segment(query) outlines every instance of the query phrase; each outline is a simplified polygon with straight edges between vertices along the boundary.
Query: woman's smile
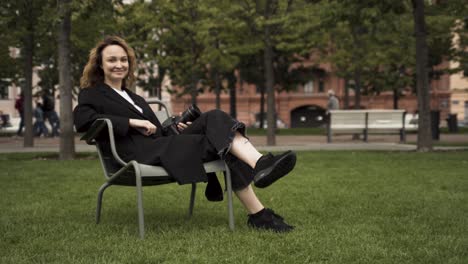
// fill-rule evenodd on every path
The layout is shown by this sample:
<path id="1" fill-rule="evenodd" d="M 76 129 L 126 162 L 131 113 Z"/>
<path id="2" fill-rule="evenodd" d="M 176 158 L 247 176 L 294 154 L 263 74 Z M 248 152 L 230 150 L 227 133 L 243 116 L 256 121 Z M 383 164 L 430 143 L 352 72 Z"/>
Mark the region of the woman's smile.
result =
<path id="1" fill-rule="evenodd" d="M 123 48 L 117 45 L 110 45 L 103 49 L 102 54 L 102 69 L 104 72 L 106 83 L 110 84 L 111 86 L 120 88 L 122 86 L 122 82 L 128 74 L 129 63 L 127 54 Z"/>

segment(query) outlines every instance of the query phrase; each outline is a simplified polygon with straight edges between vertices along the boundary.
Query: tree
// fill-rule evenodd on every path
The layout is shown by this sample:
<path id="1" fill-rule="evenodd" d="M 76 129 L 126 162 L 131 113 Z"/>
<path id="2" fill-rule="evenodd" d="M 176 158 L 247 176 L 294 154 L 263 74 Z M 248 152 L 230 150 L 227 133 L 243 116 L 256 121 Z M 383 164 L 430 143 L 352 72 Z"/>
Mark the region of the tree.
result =
<path id="1" fill-rule="evenodd" d="M 359 109 L 361 104 L 360 99 L 361 93 L 368 93 L 371 89 L 379 93 L 387 83 L 386 74 L 376 76 L 377 72 L 387 71 L 392 73 L 401 67 L 398 65 L 404 61 L 401 50 L 406 42 L 400 42 L 401 37 L 409 34 L 398 30 L 406 29 L 398 24 L 404 21 L 401 15 L 404 10 L 401 3 L 386 1 L 349 1 L 322 1 L 318 4 L 321 11 L 319 35 L 313 40 L 317 46 L 313 54 L 319 53 L 323 56 L 323 60 L 332 64 L 338 76 L 348 80 L 352 80 L 354 84 L 355 96 L 354 108 Z"/>
<path id="2" fill-rule="evenodd" d="M 69 54 L 70 54 L 71 15 L 71 0 L 60 0 L 58 3 L 58 12 L 60 21 L 58 25 L 58 62 L 60 99 L 60 122 L 61 126 L 60 145 L 60 159 L 73 159 L 75 154 L 72 106 L 72 88 L 71 72 L 70 70 L 71 66 Z"/>
<path id="3" fill-rule="evenodd" d="M 426 36 L 427 36 L 424 11 L 424 0 L 412 0 L 414 17 L 414 27 L 416 43 L 416 72 L 417 82 L 416 82 L 418 97 L 418 113 L 419 117 L 418 122 L 418 134 L 417 149 L 420 151 L 428 151 L 432 150 L 432 141 L 430 125 L 431 121 L 430 114 L 430 96 L 429 92 L 428 69 L 427 71 L 428 63 L 428 49 Z"/>
<path id="4" fill-rule="evenodd" d="M 242 1 L 238 3 L 241 12 L 238 15 L 247 28 L 245 37 L 249 38 L 245 46 L 249 47 L 249 51 L 245 54 L 255 54 L 261 50 L 263 54 L 262 60 L 265 85 L 263 86 L 267 94 L 267 145 L 276 145 L 275 132 L 276 125 L 275 88 L 275 76 L 274 74 L 275 50 L 280 50 L 287 34 L 284 25 L 288 23 L 288 20 L 294 18 L 291 14 L 294 10 L 292 1 L 264 0 L 266 1 Z M 261 101 L 261 108 L 263 106 Z"/>
<path id="5" fill-rule="evenodd" d="M 196 103 L 196 97 L 200 91 L 199 86 L 202 79 L 205 78 L 205 66 L 201 58 L 201 54 L 203 49 L 203 45 L 197 37 L 197 31 L 199 28 L 199 22 L 201 18 L 200 11 L 200 1 L 195 1 L 180 0 L 176 1 L 161 1 L 157 3 L 157 11 L 154 15 L 153 23 L 150 27 L 154 28 L 153 44 L 159 46 L 157 53 L 155 54 L 158 65 L 169 69 L 169 74 L 173 83 L 183 88 L 182 94 L 190 94 L 192 99 L 192 103 Z M 156 7 L 156 2 L 151 4 Z"/>
<path id="6" fill-rule="evenodd" d="M 244 54 L 240 55 L 240 61 L 238 65 L 239 71 L 239 75 L 242 83 L 244 80 L 248 83 L 255 84 L 260 94 L 259 124 L 259 127 L 263 129 L 264 128 L 265 106 L 265 76 L 264 63 L 262 63 L 263 57 L 263 52 L 259 51 L 253 54 Z"/>
<path id="7" fill-rule="evenodd" d="M 109 0 L 84 0 L 80 1 L 72 1 L 72 22 L 70 40 L 70 44 L 71 54 L 70 52 L 71 65 L 72 83 L 76 86 L 78 85 L 83 69 L 87 62 L 90 50 L 97 42 L 101 40 L 107 35 L 119 35 L 121 32 L 121 22 L 120 9 L 122 9 L 121 1 Z"/>
<path id="8" fill-rule="evenodd" d="M 2 19 L 9 29 L 14 30 L 8 30 L 9 34 L 7 39 L 9 47 L 16 47 L 20 49 L 20 57 L 22 68 L 20 74 L 20 80 L 22 91 L 24 95 L 24 122 L 25 126 L 24 143 L 24 147 L 32 147 L 34 143 L 32 120 L 32 78 L 35 54 L 37 47 L 36 39 L 40 37 L 45 32 L 41 30 L 44 21 L 50 14 L 46 11 L 50 6 L 50 2 L 46 0 L 40 0 L 36 1 L 28 0 L 22 0 L 18 1 L 2 1 L 2 12 L 7 15 Z"/>
<path id="9" fill-rule="evenodd" d="M 208 82 L 214 89 L 216 97 L 216 108 L 220 109 L 220 95 L 223 88 L 221 83 L 223 79 L 227 81 L 227 87 L 231 92 L 235 92 L 235 76 L 233 72 L 239 60 L 238 54 L 234 51 L 239 41 L 237 26 L 238 20 L 234 17 L 226 15 L 232 13 L 232 5 L 230 1 L 217 1 L 209 0 L 205 1 L 205 5 L 201 10 L 201 17 L 199 29 L 197 33 L 197 37 L 203 45 L 201 60 L 206 65 L 207 75 L 210 81 Z M 235 99 L 235 95 L 231 94 L 231 100 Z"/>
<path id="10" fill-rule="evenodd" d="M 8 92 L 8 87 L 13 83 L 18 84 L 21 70 L 15 59 L 10 55 L 13 55 L 11 51 L 12 46 L 10 45 L 13 41 L 14 36 L 10 32 L 10 20 L 12 15 L 11 12 L 10 3 L 4 1 L 0 3 L 0 39 L 3 41 L 0 41 L 0 89 L 2 93 L 7 94 Z"/>

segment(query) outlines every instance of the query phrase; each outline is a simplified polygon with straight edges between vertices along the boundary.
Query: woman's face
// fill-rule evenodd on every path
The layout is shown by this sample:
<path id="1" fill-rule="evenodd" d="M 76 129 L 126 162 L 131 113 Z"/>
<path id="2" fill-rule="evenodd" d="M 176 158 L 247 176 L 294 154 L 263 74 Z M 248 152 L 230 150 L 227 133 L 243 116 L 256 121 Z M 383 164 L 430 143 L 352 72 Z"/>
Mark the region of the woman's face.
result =
<path id="1" fill-rule="evenodd" d="M 114 84 L 121 83 L 127 75 L 129 66 L 128 56 L 125 50 L 121 46 L 117 45 L 109 45 L 102 50 L 102 68 L 104 72 L 105 82 L 110 84 Z M 114 88 L 120 88 L 119 86 Z"/>

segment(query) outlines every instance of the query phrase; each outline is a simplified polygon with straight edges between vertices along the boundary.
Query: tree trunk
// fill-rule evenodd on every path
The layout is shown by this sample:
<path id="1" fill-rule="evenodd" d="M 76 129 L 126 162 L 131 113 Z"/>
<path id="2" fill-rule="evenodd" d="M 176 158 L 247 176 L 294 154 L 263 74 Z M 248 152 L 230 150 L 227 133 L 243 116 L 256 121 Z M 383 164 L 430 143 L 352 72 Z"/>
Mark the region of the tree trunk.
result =
<path id="1" fill-rule="evenodd" d="M 229 86 L 230 104 L 230 115 L 235 119 L 237 119 L 237 115 L 236 106 L 237 102 L 236 101 L 236 81 L 231 81 L 231 78 L 235 79 L 235 77 L 234 73 L 230 73 L 233 75 L 229 77 L 229 82 L 228 80 Z M 243 83 L 242 79 L 241 78 L 240 83 L 241 87 Z"/>
<path id="2" fill-rule="evenodd" d="M 256 85 L 261 87 L 260 90 L 260 109 L 259 118 L 260 118 L 259 122 L 259 126 L 262 130 L 265 126 L 264 127 L 265 107 L 265 85 L 263 84 L 259 84 L 261 85 Z"/>
<path id="3" fill-rule="evenodd" d="M 197 83 L 195 82 L 192 83 L 191 96 L 191 104 L 195 104 L 196 106 L 197 102 L 197 92 L 198 94 L 197 87 Z"/>
<path id="4" fill-rule="evenodd" d="M 398 109 L 399 105 L 398 107 L 399 95 L 399 90 L 396 88 L 394 88 L 393 91 L 393 109 Z"/>
<path id="5" fill-rule="evenodd" d="M 197 98 L 198 90 L 197 92 L 198 86 L 198 81 L 194 71 L 193 65 L 191 71 L 192 71 L 191 76 L 191 87 L 190 91 L 191 99 L 191 104 L 197 104 Z"/>
<path id="6" fill-rule="evenodd" d="M 70 9 L 71 0 L 60 0 L 58 3 L 59 12 L 61 21 L 58 26 L 58 61 L 59 79 L 60 101 L 60 127 L 61 131 L 60 138 L 60 159 L 65 160 L 73 159 L 75 155 L 74 133 L 73 126 L 72 103 L 72 85 L 70 69 L 71 68 L 70 55 L 70 44 L 71 22 L 71 7 Z"/>
<path id="7" fill-rule="evenodd" d="M 359 109 L 361 108 L 360 104 L 361 100 L 361 73 L 359 69 L 356 69 L 354 74 L 355 88 L 354 86 L 355 92 L 355 96 L 354 109 Z"/>
<path id="8" fill-rule="evenodd" d="M 276 145 L 275 133 L 276 127 L 276 117 L 275 101 L 274 80 L 273 57 L 273 48 L 271 32 L 271 26 L 266 24 L 263 31 L 264 35 L 264 45 L 265 43 L 264 52 L 265 86 L 267 97 L 267 145 L 272 146 Z M 264 18 L 267 22 L 270 18 L 274 4 L 276 4 L 271 1 L 266 1 Z"/>
<path id="9" fill-rule="evenodd" d="M 32 80 L 33 70 L 34 44 L 34 36 L 35 26 L 31 19 L 29 20 L 25 35 L 22 40 L 23 44 L 24 76 L 25 80 L 24 86 L 22 90 L 24 97 L 24 101 L 23 106 L 24 112 L 23 119 L 25 128 L 24 135 L 24 147 L 34 147 L 34 139 L 32 107 Z M 32 15 L 32 3 L 30 3 L 25 9 L 29 14 L 30 18 Z"/>
<path id="10" fill-rule="evenodd" d="M 192 40 L 191 50 L 192 52 L 192 57 L 191 74 L 191 78 L 192 86 L 190 91 L 191 95 L 191 103 L 196 105 L 197 104 L 198 88 L 198 79 L 195 72 L 197 63 L 195 56 L 196 52 L 195 42 Z M 192 12 L 192 21 L 194 18 L 194 16 Z"/>
<path id="11" fill-rule="evenodd" d="M 214 75 L 215 81 L 215 91 L 216 99 L 215 97 L 216 105 L 216 109 L 221 109 L 220 98 L 221 88 L 221 84 L 218 72 L 218 70 L 215 70 L 215 77 Z"/>
<path id="12" fill-rule="evenodd" d="M 432 146 L 430 107 L 430 99 L 429 88 L 428 71 L 427 67 L 428 63 L 428 50 L 426 38 L 426 30 L 424 10 L 424 0 L 412 0 L 414 20 L 414 26 L 416 42 L 416 72 L 417 82 L 416 80 L 418 103 L 418 112 L 419 116 L 418 121 L 418 134 L 417 147 L 418 151 L 424 152 L 432 150 Z"/>
<path id="13" fill-rule="evenodd" d="M 276 127 L 275 112 L 276 114 L 275 105 L 274 80 L 273 63 L 273 49 L 270 40 L 269 29 L 266 25 L 265 30 L 266 44 L 264 53 L 265 75 L 266 82 L 267 102 L 267 145 L 272 146 L 276 145 L 275 138 L 275 131 Z"/>
<path id="14" fill-rule="evenodd" d="M 344 109 L 349 109 L 349 79 L 347 78 L 345 79 L 344 96 Z"/>

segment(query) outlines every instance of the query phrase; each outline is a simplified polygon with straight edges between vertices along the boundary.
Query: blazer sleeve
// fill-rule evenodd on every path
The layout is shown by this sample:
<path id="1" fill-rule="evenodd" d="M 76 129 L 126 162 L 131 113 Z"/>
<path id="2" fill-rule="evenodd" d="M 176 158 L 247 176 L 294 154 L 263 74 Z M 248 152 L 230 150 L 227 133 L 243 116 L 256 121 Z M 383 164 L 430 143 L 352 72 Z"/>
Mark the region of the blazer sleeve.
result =
<path id="1" fill-rule="evenodd" d="M 127 117 L 105 114 L 104 111 L 99 111 L 102 105 L 99 104 L 99 96 L 93 95 L 89 87 L 81 90 L 78 97 L 78 104 L 74 110 L 74 123 L 76 128 L 78 132 L 86 132 L 95 120 L 101 118 L 105 118 L 110 119 L 113 125 L 113 130 L 116 135 L 123 136 L 127 135 L 129 128 L 129 118 Z"/>

